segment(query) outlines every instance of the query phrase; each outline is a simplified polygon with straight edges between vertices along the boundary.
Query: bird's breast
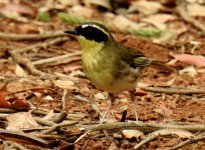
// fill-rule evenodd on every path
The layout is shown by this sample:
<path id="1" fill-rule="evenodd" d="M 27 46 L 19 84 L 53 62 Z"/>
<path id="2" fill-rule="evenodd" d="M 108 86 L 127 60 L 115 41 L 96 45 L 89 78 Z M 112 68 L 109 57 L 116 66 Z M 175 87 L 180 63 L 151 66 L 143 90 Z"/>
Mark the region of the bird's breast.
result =
<path id="1" fill-rule="evenodd" d="M 83 52 L 82 57 L 82 62 L 84 71 L 86 75 L 89 79 L 93 85 L 94 85 L 98 88 L 104 90 L 108 92 L 114 93 L 119 92 L 125 90 L 132 90 L 136 87 L 137 77 L 138 79 L 139 70 L 137 69 L 130 68 L 128 64 L 117 59 L 114 55 L 110 54 L 104 54 L 100 52 L 96 53 L 89 53 Z"/>

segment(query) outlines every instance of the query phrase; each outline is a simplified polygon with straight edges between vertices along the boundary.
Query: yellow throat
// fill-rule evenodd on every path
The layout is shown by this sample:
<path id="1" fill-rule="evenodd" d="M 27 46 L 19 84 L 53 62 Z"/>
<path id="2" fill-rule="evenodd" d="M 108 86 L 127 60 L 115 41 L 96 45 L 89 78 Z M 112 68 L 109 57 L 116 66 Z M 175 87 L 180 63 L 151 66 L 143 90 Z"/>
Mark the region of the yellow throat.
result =
<path id="1" fill-rule="evenodd" d="M 126 67 L 127 64 L 121 64 L 116 53 L 115 52 L 117 49 L 114 44 L 109 44 L 105 45 L 105 43 L 101 43 L 90 40 L 88 40 L 83 37 L 80 36 L 76 38 L 79 42 L 83 50 L 82 55 L 82 63 L 84 71 L 86 75 L 90 80 L 93 85 L 102 90 L 104 90 L 113 93 L 119 92 L 123 90 L 127 90 L 134 89 L 136 85 L 136 77 L 131 77 L 131 81 L 129 81 L 129 75 L 120 77 L 119 76 L 123 71 L 128 72 L 132 71 L 134 72 L 138 72 L 138 70 L 129 70 L 130 67 Z M 119 66 L 123 66 L 122 68 L 118 69 Z"/>

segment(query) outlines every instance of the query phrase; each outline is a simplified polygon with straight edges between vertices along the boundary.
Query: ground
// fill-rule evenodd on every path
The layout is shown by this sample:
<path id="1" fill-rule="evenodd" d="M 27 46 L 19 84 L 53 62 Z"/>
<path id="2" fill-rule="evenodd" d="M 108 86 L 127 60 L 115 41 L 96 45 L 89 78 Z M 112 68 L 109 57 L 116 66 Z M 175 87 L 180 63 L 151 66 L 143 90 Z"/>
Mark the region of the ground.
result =
<path id="1" fill-rule="evenodd" d="M 116 1 L 112 6 L 113 10 L 106 9 L 99 4 L 87 4 L 82 1 L 80 5 L 63 3 L 58 5 L 53 1 L 23 1 L 15 2 L 7 1 L 0 3 L 1 24 L 0 29 L 0 103 L 1 141 L 1 149 L 14 147 L 18 149 L 93 149 L 131 149 L 144 140 L 149 139 L 151 135 L 157 135 L 153 139 L 141 145 L 141 149 L 151 150 L 156 149 L 176 149 L 177 144 L 192 139 L 194 144 L 186 144 L 180 149 L 187 150 L 198 150 L 205 149 L 204 135 L 205 127 L 205 74 L 205 39 L 204 14 L 192 9 L 184 16 L 182 4 L 177 4 L 173 1 L 167 1 L 163 3 L 156 1 L 150 1 L 162 5 L 154 12 L 146 10 L 147 14 L 131 1 Z M 101 21 L 109 20 L 112 15 L 112 21 L 108 21 L 108 26 L 117 42 L 140 51 L 148 57 L 165 63 L 176 71 L 170 73 L 150 67 L 145 68 L 139 78 L 139 86 L 136 90 L 135 97 L 137 101 L 135 108 L 134 102 L 130 100 L 130 93 L 126 91 L 116 94 L 115 100 L 105 119 L 103 126 L 99 124 L 99 114 L 105 111 L 109 104 L 107 92 L 95 88 L 86 77 L 81 66 L 80 56 L 81 48 L 76 39 L 64 35 L 62 31 L 71 29 L 80 21 L 75 18 L 82 18 Z M 165 34 L 159 37 L 154 34 L 148 37 L 144 35 L 136 36 L 127 32 L 124 27 L 128 25 L 137 30 L 166 30 Z M 130 21 L 114 22 L 121 12 L 119 8 L 127 9 L 132 6 L 137 10 L 123 15 Z M 132 126 L 131 132 L 127 132 L 131 125 L 133 120 L 136 124 L 135 109 L 138 114 L 139 123 L 147 127 Z M 196 1 L 192 2 L 188 1 L 187 7 L 193 6 L 199 9 L 205 5 Z M 74 21 L 67 16 L 63 19 L 57 15 L 61 12 L 71 15 L 76 19 Z M 43 7 L 50 16 L 43 15 L 43 19 L 39 19 L 40 13 Z M 161 14 L 166 14 L 173 18 L 163 21 Z M 146 0 L 142 0 L 142 6 L 147 7 L 151 3 Z M 10 10 L 18 15 L 9 15 Z M 172 124 L 177 128 L 168 128 Z M 142 26 L 136 28 L 136 23 Z M 153 125 L 162 125 L 162 127 L 157 127 Z M 35 136 L 30 138 L 29 133 Z M 99 127 L 94 130 L 94 125 Z M 118 122 L 119 126 L 114 128 Z M 163 90 L 157 92 L 159 88 Z M 125 127 L 120 126 L 125 123 Z M 57 57 L 62 55 L 64 58 Z M 25 134 L 21 135 L 23 130 Z"/>

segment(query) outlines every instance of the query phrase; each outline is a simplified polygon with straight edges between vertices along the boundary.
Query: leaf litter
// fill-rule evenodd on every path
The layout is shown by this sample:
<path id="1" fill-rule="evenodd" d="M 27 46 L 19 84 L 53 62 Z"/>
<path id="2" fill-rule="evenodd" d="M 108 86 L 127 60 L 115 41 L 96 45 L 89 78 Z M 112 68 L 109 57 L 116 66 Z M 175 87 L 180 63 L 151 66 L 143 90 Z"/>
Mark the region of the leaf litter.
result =
<path id="1" fill-rule="evenodd" d="M 44 38 L 44 40 L 16 41 L 2 39 L 0 33 L 0 40 L 1 46 L 7 45 L 10 47 L 0 52 L 0 76 L 1 84 L 0 99 L 0 116 L 6 116 L 7 120 L 2 121 L 8 123 L 8 127 L 0 131 L 0 133 L 10 135 L 16 135 L 16 132 L 7 132 L 11 128 L 16 131 L 18 136 L 14 141 L 18 143 L 18 138 L 29 139 L 26 135 L 20 135 L 25 131 L 36 136 L 31 140 L 38 141 L 34 145 L 38 147 L 45 148 L 45 141 L 51 142 L 54 138 L 57 142 L 53 145 L 58 148 L 70 149 L 76 149 L 80 148 L 89 149 L 109 149 L 107 148 L 133 149 L 141 140 L 146 139 L 149 144 L 143 144 L 141 149 L 164 149 L 172 147 L 188 138 L 198 137 L 199 130 L 192 132 L 181 130 L 167 129 L 160 131 L 161 135 L 149 141 L 149 135 L 155 132 L 133 129 L 124 129 L 118 134 L 121 136 L 113 136 L 120 130 L 108 130 L 108 135 L 114 139 L 109 141 L 103 133 L 104 132 L 96 131 L 90 132 L 77 142 L 75 142 L 78 138 L 86 132 L 84 126 L 79 128 L 74 125 L 68 125 L 69 121 L 74 122 L 78 125 L 88 125 L 94 124 L 99 122 L 101 113 L 97 110 L 104 110 L 108 105 L 107 97 L 105 93 L 93 87 L 82 72 L 79 59 L 74 59 L 66 65 L 60 62 L 53 66 L 34 65 L 38 71 L 32 73 L 32 66 L 25 66 L 25 61 L 28 65 L 38 60 L 50 57 L 55 57 L 80 50 L 79 44 L 73 39 L 46 46 L 42 48 L 34 48 L 30 50 L 21 52 L 20 56 L 20 60 L 14 59 L 10 52 L 17 48 L 28 47 L 39 42 L 46 42 L 53 38 Z M 174 8 L 179 4 L 173 4 L 172 7 L 163 5 L 158 1 L 149 1 L 145 0 L 137 1 L 117 1 L 113 3 L 106 1 L 102 3 L 95 1 L 59 1 L 49 0 L 36 2 L 35 4 L 31 2 L 26 2 L 21 1 L 8 1 L 0 5 L 1 19 L 2 24 L 0 30 L 3 33 L 34 34 L 70 29 L 74 26 L 73 24 L 87 20 L 92 20 L 106 23 L 111 30 L 116 40 L 123 44 L 137 49 L 143 52 L 146 56 L 166 62 L 176 70 L 177 74 L 167 74 L 156 70 L 152 68 L 146 68 L 143 72 L 140 79 L 141 84 L 147 87 L 163 87 L 177 89 L 184 89 L 188 88 L 197 89 L 204 89 L 205 85 L 204 66 L 204 38 L 196 24 L 184 23 L 185 18 L 176 15 Z M 139 89 L 136 89 L 137 109 L 139 120 L 148 123 L 156 122 L 162 125 L 167 124 L 177 124 L 179 127 L 184 124 L 197 125 L 204 124 L 205 99 L 204 94 L 186 94 L 182 95 L 150 92 Z M 129 94 L 126 92 L 118 94 L 112 108 L 106 118 L 107 123 L 112 122 L 112 127 L 117 122 L 130 120 L 135 121 L 134 106 L 134 102 L 130 102 Z M 187 8 L 191 17 L 197 19 L 201 22 L 205 22 L 203 11 L 197 11 L 205 7 L 196 1 L 187 3 Z M 201 141 L 184 146 L 183 149 L 201 149 L 205 147 L 205 143 Z M 50 19 L 39 20 L 36 12 L 42 12 L 46 12 Z M 39 74 L 39 70 L 51 74 L 55 74 L 55 79 Z M 61 20 L 59 13 L 69 14 L 66 17 L 66 23 Z M 124 9 L 123 14 L 119 15 L 114 10 Z M 188 46 L 193 41 L 198 42 L 197 46 Z M 5 114 L 5 108 L 14 113 L 9 114 Z M 27 148 L 32 148 L 24 142 L 22 145 Z M 22 112 L 19 108 L 27 108 L 26 112 Z M 64 89 L 68 90 L 67 96 L 63 94 Z M 55 118 L 62 121 L 62 123 L 56 123 Z M 7 14 L 11 9 L 15 14 Z M 42 134 L 45 130 L 48 134 Z M 130 29 L 135 30 L 130 33 Z M 134 19 L 130 17 L 134 15 Z"/>

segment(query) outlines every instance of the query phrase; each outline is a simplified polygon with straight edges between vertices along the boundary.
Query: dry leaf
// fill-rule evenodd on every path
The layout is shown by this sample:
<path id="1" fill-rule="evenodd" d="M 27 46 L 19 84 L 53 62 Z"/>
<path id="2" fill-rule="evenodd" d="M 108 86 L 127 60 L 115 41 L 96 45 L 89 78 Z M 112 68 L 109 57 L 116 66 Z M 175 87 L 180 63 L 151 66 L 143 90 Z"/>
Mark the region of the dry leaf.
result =
<path id="1" fill-rule="evenodd" d="M 25 88 L 22 81 L 14 81 L 16 82 L 11 82 L 6 85 L 6 91 L 9 93 L 15 93 L 19 91 L 25 90 Z"/>
<path id="2" fill-rule="evenodd" d="M 138 130 L 123 130 L 122 133 L 125 138 L 129 139 L 135 137 L 135 138 L 139 138 L 139 137 L 144 135 L 144 133 Z"/>
<path id="3" fill-rule="evenodd" d="M 73 7 L 69 9 L 69 14 L 73 16 L 84 18 L 91 18 L 94 14 L 95 11 L 92 9 L 84 6 L 78 5 L 77 5 L 73 6 Z"/>
<path id="4" fill-rule="evenodd" d="M 42 6 L 44 7 L 39 8 L 38 12 L 39 10 L 39 12 L 42 11 L 47 11 L 55 9 L 61 9 L 59 10 L 63 9 L 67 9 L 69 5 L 70 6 L 74 6 L 79 4 L 79 0 L 49 0 L 47 1 L 46 1 L 45 5 Z"/>
<path id="5" fill-rule="evenodd" d="M 197 73 L 196 69 L 192 66 L 188 66 L 186 67 L 178 72 L 180 73 L 178 74 L 183 75 L 187 75 L 191 77 L 196 77 L 194 76 L 198 74 Z"/>
<path id="6" fill-rule="evenodd" d="M 114 30 L 117 31 L 122 31 L 120 32 L 128 31 L 128 29 L 140 29 L 142 26 L 142 24 L 136 24 L 136 23 L 131 21 L 125 17 L 121 15 L 118 16 L 114 18 L 113 19 L 113 20 L 108 22 L 108 26 Z"/>
<path id="7" fill-rule="evenodd" d="M 175 129 L 164 129 L 165 133 L 166 131 L 172 133 L 172 134 L 176 134 L 178 136 L 182 138 L 189 138 L 194 137 L 194 134 L 190 132 L 185 130 Z"/>
<path id="8" fill-rule="evenodd" d="M 162 14 L 159 13 L 157 14 L 151 15 L 147 17 L 142 19 L 144 22 L 144 20 L 148 21 L 151 20 L 155 20 L 162 23 L 166 23 L 168 21 L 176 19 L 176 17 L 170 14 L 164 14 L 160 13 Z"/>
<path id="9" fill-rule="evenodd" d="M 7 116 L 6 118 L 8 121 L 8 125 L 6 129 L 9 130 L 20 131 L 18 130 L 24 129 L 35 128 L 39 126 L 33 118 L 31 114 L 31 111 L 27 112 L 21 112 L 12 114 Z"/>
<path id="10" fill-rule="evenodd" d="M 48 95 L 44 97 L 44 100 L 51 101 L 53 101 L 54 100 L 52 96 Z"/>
<path id="11" fill-rule="evenodd" d="M 200 5 L 196 3 L 195 4 L 191 4 L 187 6 L 187 12 L 190 14 L 188 15 L 195 16 L 205 16 L 205 6 Z"/>
<path id="12" fill-rule="evenodd" d="M 43 94 L 38 92 L 33 92 L 33 93 L 37 98 L 41 98 Z"/>
<path id="13" fill-rule="evenodd" d="M 102 100 L 106 99 L 105 94 L 101 92 L 100 92 L 94 95 L 95 100 L 96 99 Z"/>
<path id="14" fill-rule="evenodd" d="M 34 11 L 35 13 L 34 9 L 29 6 L 24 4 L 11 3 L 7 3 L 3 5 L 1 5 L 0 10 L 1 11 L 5 13 L 15 13 L 23 15 L 34 15 Z"/>
<path id="15" fill-rule="evenodd" d="M 98 5 L 104 7 L 108 9 L 109 9 L 113 8 L 111 6 L 110 0 L 86 0 L 86 2 L 89 6 L 89 4 L 93 4 Z"/>
<path id="16" fill-rule="evenodd" d="M 117 150 L 118 148 L 117 144 L 114 142 L 112 142 L 109 147 L 108 150 Z M 117 139 L 117 138 L 116 137 L 116 139 Z"/>
<path id="17" fill-rule="evenodd" d="M 170 61 L 165 64 L 169 65 L 173 65 L 176 64 L 177 60 L 175 59 L 171 59 Z"/>
<path id="18" fill-rule="evenodd" d="M 120 102 L 125 103 L 129 103 L 129 102 L 128 98 L 122 98 L 121 97 Z"/>
<path id="19" fill-rule="evenodd" d="M 173 85 L 174 81 L 175 83 L 176 77 L 173 77 L 175 78 L 169 80 L 168 82 L 167 80 L 166 84 L 169 86 Z"/>
<path id="20" fill-rule="evenodd" d="M 79 0 L 55 0 L 57 4 L 58 3 L 59 5 L 66 6 L 71 6 L 78 5 L 79 4 Z"/>
<path id="21" fill-rule="evenodd" d="M 43 119 L 48 120 L 49 120 L 53 117 L 55 116 L 54 110 L 53 109 L 50 111 L 49 112 L 44 118 L 43 116 Z"/>
<path id="22" fill-rule="evenodd" d="M 189 3 L 195 3 L 200 2 L 200 0 L 185 0 Z M 202 0 L 202 1 L 203 1 L 204 0 Z"/>
<path id="23" fill-rule="evenodd" d="M 70 80 L 53 80 L 54 85 L 62 89 L 75 89 L 74 84 L 74 82 Z"/>
<path id="24" fill-rule="evenodd" d="M 205 67 L 205 57 L 201 56 L 198 56 L 186 54 L 172 54 L 170 55 L 179 61 L 182 62 L 186 64 L 194 65 L 198 67 Z"/>
<path id="25" fill-rule="evenodd" d="M 14 97 L 7 99 L 6 98 L 7 93 L 2 91 L 0 91 L 0 107 L 3 108 L 8 108 L 21 109 L 25 109 L 29 108 L 29 106 L 27 102 L 22 99 L 17 98 L 19 97 Z"/>
<path id="26" fill-rule="evenodd" d="M 74 71 L 82 68 L 82 65 L 78 64 L 73 64 L 71 65 L 67 65 L 63 67 L 63 70 L 65 73 Z"/>
<path id="27" fill-rule="evenodd" d="M 163 29 L 161 30 L 167 29 L 167 25 L 165 24 L 167 21 L 175 19 L 177 17 L 172 16 L 174 15 L 164 14 L 153 14 L 155 15 L 151 15 L 145 18 L 142 18 L 141 21 L 142 21 L 153 24 L 153 25 L 159 29 Z"/>
<path id="28" fill-rule="evenodd" d="M 154 13 L 158 12 L 158 10 L 162 8 L 162 6 L 159 2 L 155 1 L 156 2 L 152 1 L 144 1 L 140 0 L 142 1 L 135 1 L 133 2 L 128 10 L 129 12 L 133 12 L 138 11 L 143 14 L 146 15 L 154 14 Z"/>
<path id="29" fill-rule="evenodd" d="M 27 77 L 28 75 L 26 71 L 20 66 L 17 64 L 16 66 L 15 73 L 17 76 L 22 77 Z"/>
<path id="30" fill-rule="evenodd" d="M 143 96 L 147 95 L 147 92 L 139 88 L 136 88 L 135 91 L 136 95 L 139 96 Z"/>
<path id="31" fill-rule="evenodd" d="M 137 87 L 140 87 L 138 88 L 143 87 L 147 87 L 151 85 L 146 83 L 140 82 L 138 82 L 137 85 Z"/>
<path id="32" fill-rule="evenodd" d="M 171 109 L 166 107 L 164 104 L 160 104 L 160 108 L 158 109 L 154 109 L 154 111 L 158 113 L 167 118 L 170 118 L 173 113 L 173 109 L 172 111 Z"/>
<path id="33" fill-rule="evenodd" d="M 203 69 L 197 69 L 197 73 L 201 73 L 201 74 L 205 73 L 205 68 L 201 68 Z"/>
<path id="34" fill-rule="evenodd" d="M 25 34 L 32 33 L 39 33 L 39 32 L 38 28 L 34 25 L 28 24 L 21 24 L 23 25 L 19 26 L 20 33 L 24 34 L 23 33 Z"/>

